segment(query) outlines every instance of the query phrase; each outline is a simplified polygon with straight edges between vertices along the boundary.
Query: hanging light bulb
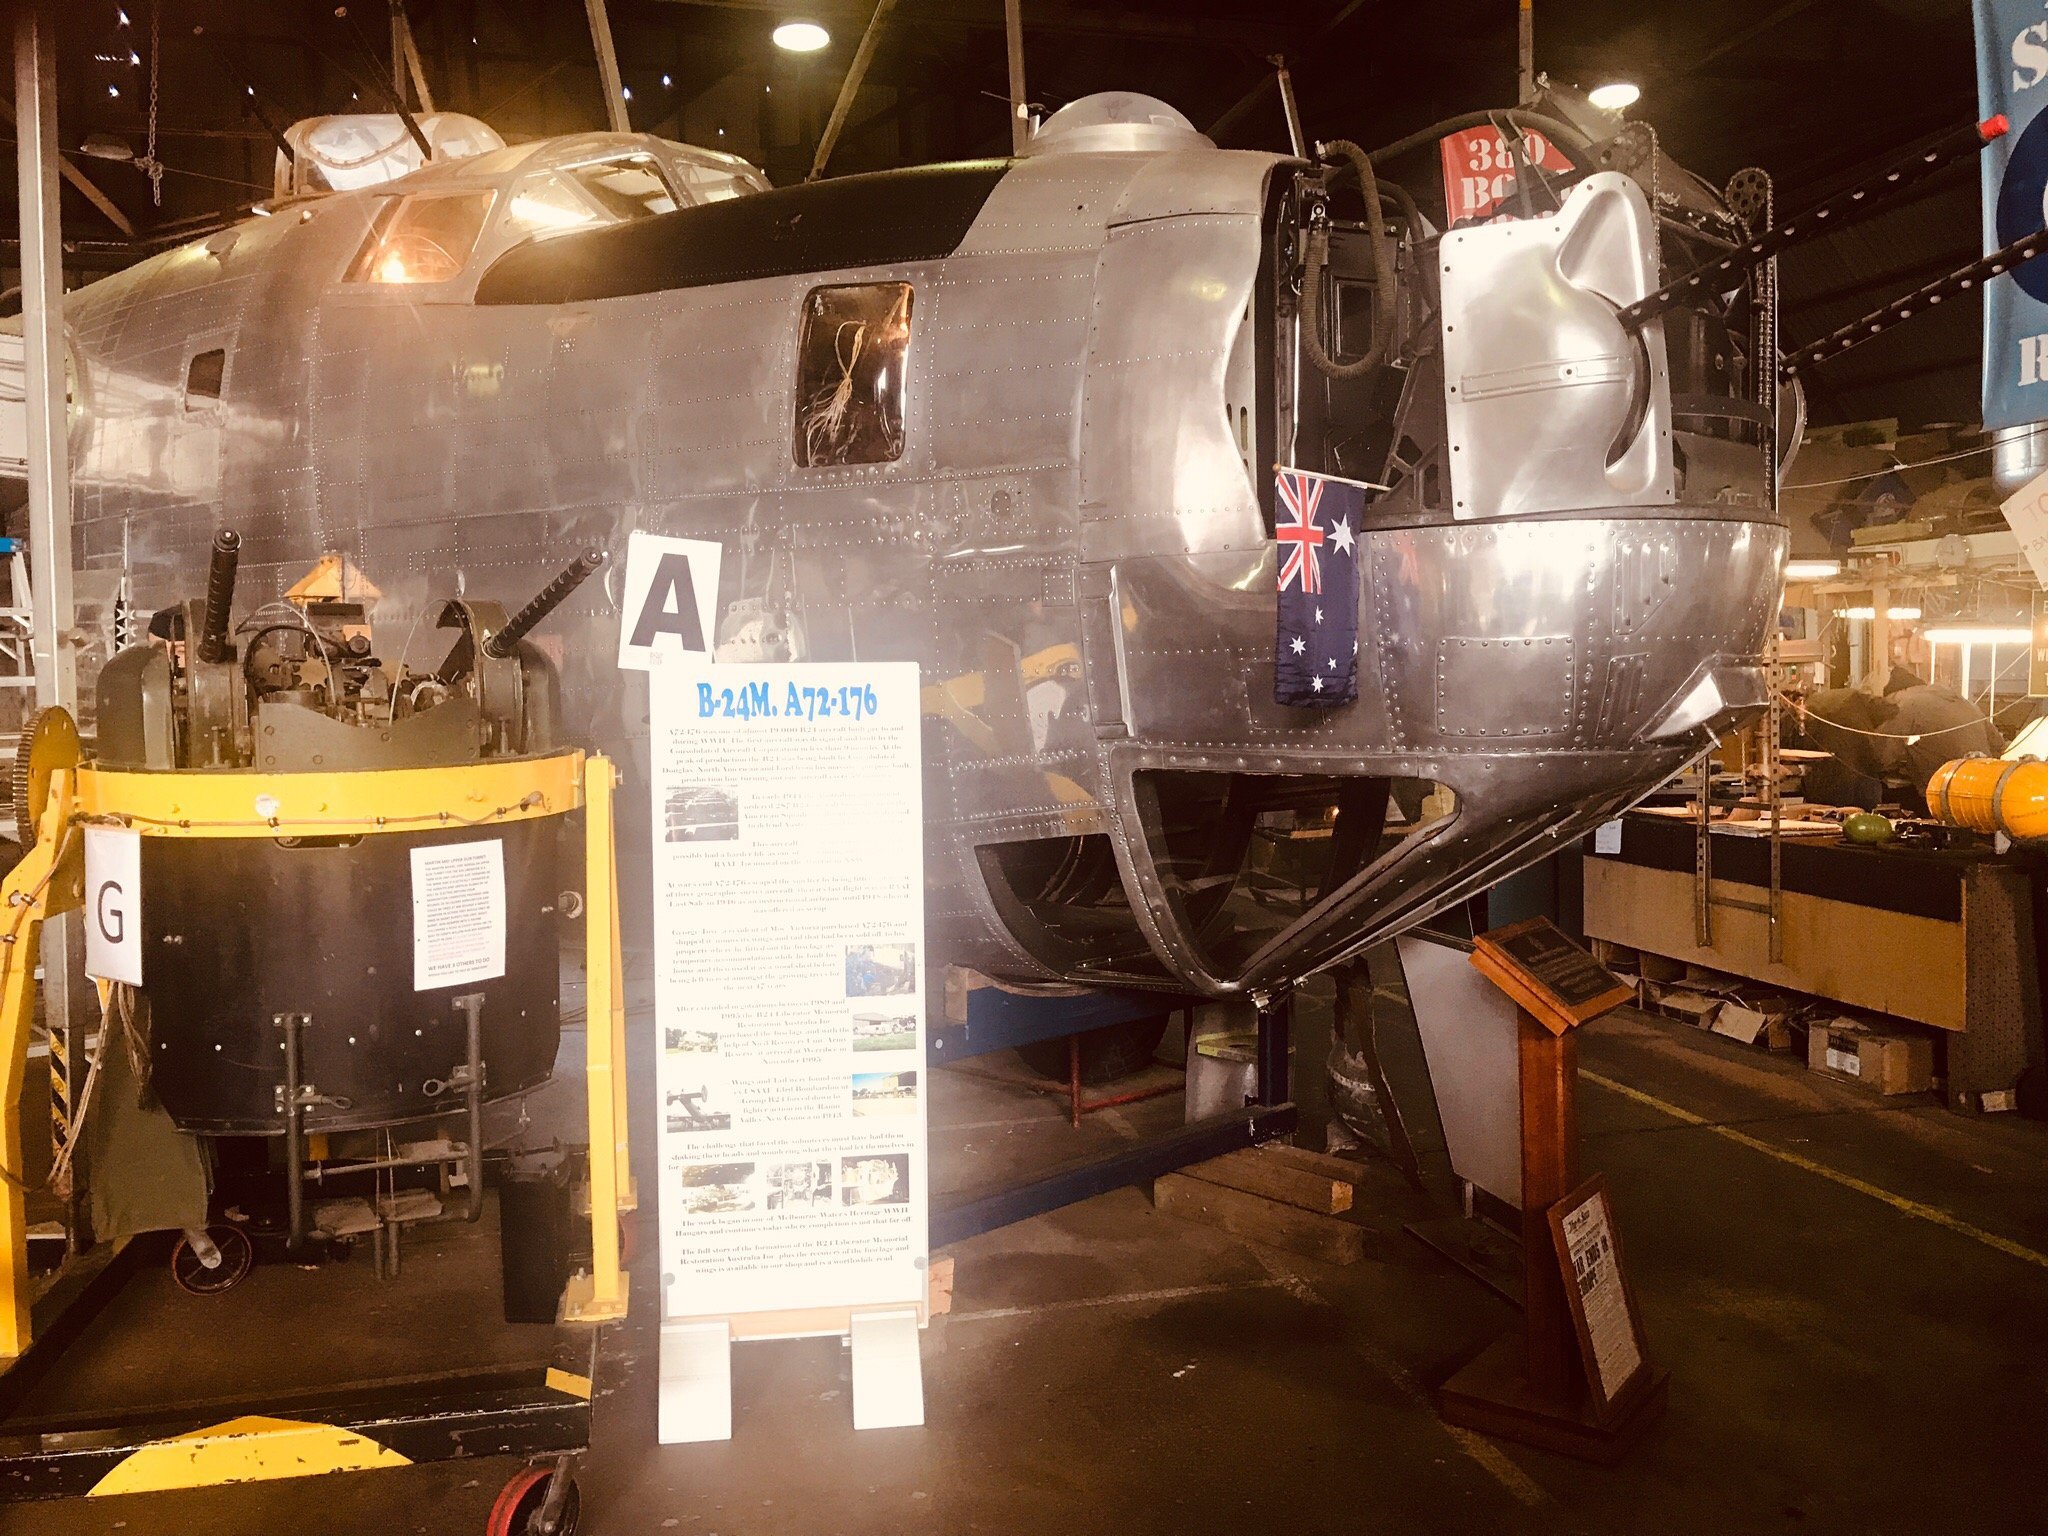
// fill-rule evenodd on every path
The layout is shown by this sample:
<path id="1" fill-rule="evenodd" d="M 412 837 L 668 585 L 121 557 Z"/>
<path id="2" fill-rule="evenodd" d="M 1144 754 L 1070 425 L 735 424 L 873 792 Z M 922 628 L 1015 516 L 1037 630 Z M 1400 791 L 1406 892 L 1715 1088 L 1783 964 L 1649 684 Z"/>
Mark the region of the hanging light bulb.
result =
<path id="1" fill-rule="evenodd" d="M 831 35 L 824 27 L 814 22 L 797 20 L 783 23 L 773 30 L 772 39 L 776 46 L 789 52 L 808 53 L 819 51 L 829 45 Z"/>

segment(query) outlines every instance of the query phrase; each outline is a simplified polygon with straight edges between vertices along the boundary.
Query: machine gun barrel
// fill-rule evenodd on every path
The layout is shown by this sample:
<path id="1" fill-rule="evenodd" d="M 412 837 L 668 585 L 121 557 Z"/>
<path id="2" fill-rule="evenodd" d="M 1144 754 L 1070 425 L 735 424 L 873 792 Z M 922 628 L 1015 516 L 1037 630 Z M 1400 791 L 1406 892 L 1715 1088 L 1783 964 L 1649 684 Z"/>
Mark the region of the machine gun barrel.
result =
<path id="1" fill-rule="evenodd" d="M 1818 363 L 1846 351 L 1908 319 L 1925 308 L 1931 308 L 2048 252 L 2048 229 L 2030 235 L 1930 283 L 1842 327 L 1827 336 L 1784 357 L 1779 376 L 1787 381 Z"/>
<path id="2" fill-rule="evenodd" d="M 227 636 L 230 613 L 235 587 L 241 538 L 233 529 L 221 529 L 212 541 L 204 608 L 197 648 L 199 658 L 208 663 L 218 663 L 228 658 Z"/>
<path id="3" fill-rule="evenodd" d="M 484 643 L 484 653 L 494 659 L 505 659 L 521 640 L 607 561 L 607 553 L 600 549 L 592 548 L 585 551 L 510 619 L 505 626 Z"/>
<path id="4" fill-rule="evenodd" d="M 2002 114 L 1950 131 L 1930 146 L 1849 187 L 1803 213 L 1761 233 L 1736 250 L 1691 271 L 1620 312 L 1621 323 L 1632 332 L 1700 292 L 1718 292 L 1788 248 L 1849 221 L 1850 217 L 1874 207 L 1887 195 L 1920 180 L 1999 139 L 2009 131 L 2009 122 Z"/>

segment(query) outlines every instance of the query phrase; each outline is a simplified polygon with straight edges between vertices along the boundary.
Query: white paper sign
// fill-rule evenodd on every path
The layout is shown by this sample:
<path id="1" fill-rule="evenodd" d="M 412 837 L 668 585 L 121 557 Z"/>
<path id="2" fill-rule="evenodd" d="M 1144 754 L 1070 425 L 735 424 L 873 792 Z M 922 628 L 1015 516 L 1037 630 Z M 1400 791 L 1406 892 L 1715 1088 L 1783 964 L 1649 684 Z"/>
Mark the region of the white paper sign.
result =
<path id="1" fill-rule="evenodd" d="M 412 848 L 410 862 L 416 992 L 492 979 L 505 974 L 506 910 L 502 839 Z"/>
<path id="2" fill-rule="evenodd" d="M 1597 855 L 1619 856 L 1622 850 L 1623 823 L 1618 818 L 1602 824 L 1595 829 L 1594 851 Z"/>
<path id="3" fill-rule="evenodd" d="M 647 671 L 653 655 L 709 654 L 716 642 L 714 619 L 723 547 L 717 542 L 668 537 L 637 531 L 630 533 L 622 587 L 618 665 L 621 669 Z"/>
<path id="4" fill-rule="evenodd" d="M 86 919 L 85 970 L 91 977 L 138 986 L 142 985 L 140 833 L 121 827 L 89 826 L 85 829 Z"/>
<path id="5" fill-rule="evenodd" d="M 650 674 L 659 1066 L 653 1107 L 660 1145 L 659 1194 L 664 1320 L 918 1303 L 926 1293 L 927 1228 L 923 888 L 919 672 L 914 664 L 720 664 L 657 657 Z"/>
<path id="6" fill-rule="evenodd" d="M 2001 509 L 2038 581 L 2048 586 L 2048 472 L 2030 481 L 2002 503 Z"/>
<path id="7" fill-rule="evenodd" d="M 1622 1279 L 1604 1198 L 1593 1198 L 1565 1214 L 1562 1224 L 1566 1247 L 1582 1303 L 1602 1396 L 1612 1401 L 1642 1365 L 1627 1293 Z"/>

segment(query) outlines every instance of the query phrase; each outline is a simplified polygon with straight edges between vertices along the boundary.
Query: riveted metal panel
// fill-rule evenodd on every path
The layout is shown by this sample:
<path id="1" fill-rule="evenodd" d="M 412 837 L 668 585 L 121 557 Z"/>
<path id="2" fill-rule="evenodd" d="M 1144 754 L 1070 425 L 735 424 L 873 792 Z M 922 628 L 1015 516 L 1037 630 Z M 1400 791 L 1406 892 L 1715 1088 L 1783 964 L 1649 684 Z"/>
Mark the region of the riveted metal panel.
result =
<path id="1" fill-rule="evenodd" d="M 1499 638 L 1462 636 L 1446 637 L 1437 644 L 1435 729 L 1445 737 L 1514 740 L 1559 736 L 1569 731 L 1573 723 L 1575 682 L 1573 639 L 1568 634 Z"/>
<path id="2" fill-rule="evenodd" d="M 1601 172 L 1579 182 L 1551 217 L 1499 221 L 1444 235 L 1438 250 L 1453 516 L 1468 519 L 1669 503 L 1676 497 L 1671 440 L 1671 403 L 1661 333 L 1654 324 L 1638 339 L 1620 326 L 1617 310 L 1654 290 L 1658 277 L 1654 216 L 1636 183 L 1619 173 Z"/>
<path id="3" fill-rule="evenodd" d="M 1205 215 L 1153 221 L 1114 230 L 1103 250 L 1097 274 L 1081 428 L 1081 500 L 1084 559 L 1109 559 L 1125 554 L 1263 548 L 1267 541 L 1255 492 L 1233 436 L 1225 405 L 1225 376 L 1229 355 L 1245 316 L 1260 253 L 1258 222 L 1250 216 Z"/>
<path id="4" fill-rule="evenodd" d="M 1072 464 L 1078 455 L 1079 402 L 1091 311 L 1095 258 L 1093 250 L 1033 256 L 987 256 L 951 259 L 930 287 L 930 304 L 943 318 L 926 332 L 919 379 L 930 402 L 934 459 L 943 470 L 964 471 Z"/>
<path id="5" fill-rule="evenodd" d="M 1197 150 L 1143 156 L 1138 170 L 1120 196 L 1108 222 L 1117 225 L 1203 212 L 1257 217 L 1263 209 L 1267 177 L 1280 158 L 1266 152 Z"/>
<path id="6" fill-rule="evenodd" d="M 1142 170 L 1146 156 L 1124 154 L 1086 153 L 1045 156 L 1019 161 L 998 183 L 955 252 L 956 257 L 1009 253 L 1092 252 L 1100 248 L 1112 208 L 1129 182 Z"/>

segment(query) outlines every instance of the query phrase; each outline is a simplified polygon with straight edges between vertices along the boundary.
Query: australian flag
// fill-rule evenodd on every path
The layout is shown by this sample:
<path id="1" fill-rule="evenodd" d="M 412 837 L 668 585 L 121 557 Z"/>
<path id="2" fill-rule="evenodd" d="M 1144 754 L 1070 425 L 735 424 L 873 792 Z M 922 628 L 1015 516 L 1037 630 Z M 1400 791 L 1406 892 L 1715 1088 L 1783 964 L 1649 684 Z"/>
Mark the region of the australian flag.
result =
<path id="1" fill-rule="evenodd" d="M 1366 495 L 1363 486 L 1294 469 L 1280 468 L 1277 483 L 1278 526 L 1275 535 L 1279 550 L 1276 642 L 1275 697 L 1279 704 L 1300 707 L 1333 707 L 1354 701 L 1357 695 L 1358 603 L 1357 542 Z"/>

